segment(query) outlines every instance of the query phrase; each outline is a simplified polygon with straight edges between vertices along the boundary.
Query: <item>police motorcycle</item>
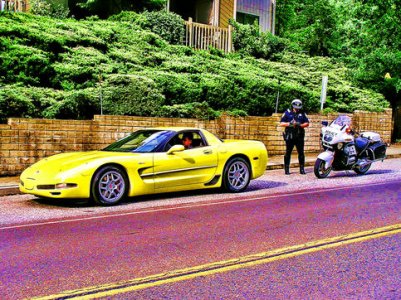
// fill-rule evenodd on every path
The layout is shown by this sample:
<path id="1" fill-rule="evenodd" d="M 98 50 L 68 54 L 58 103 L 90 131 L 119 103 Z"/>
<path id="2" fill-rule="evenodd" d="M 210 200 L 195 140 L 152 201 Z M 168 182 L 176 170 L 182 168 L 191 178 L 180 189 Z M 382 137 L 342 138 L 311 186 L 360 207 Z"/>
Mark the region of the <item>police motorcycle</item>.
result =
<path id="1" fill-rule="evenodd" d="M 381 161 L 385 160 L 387 146 L 382 140 L 379 134 L 374 132 L 364 132 L 358 135 L 353 132 L 351 128 L 351 117 L 344 115 L 340 115 L 328 125 L 327 121 L 322 121 L 321 140 L 322 146 L 325 151 L 319 154 L 314 166 L 314 172 L 317 178 L 326 178 L 332 170 L 337 171 L 352 170 L 361 175 L 365 174 L 370 169 L 372 162 Z"/>

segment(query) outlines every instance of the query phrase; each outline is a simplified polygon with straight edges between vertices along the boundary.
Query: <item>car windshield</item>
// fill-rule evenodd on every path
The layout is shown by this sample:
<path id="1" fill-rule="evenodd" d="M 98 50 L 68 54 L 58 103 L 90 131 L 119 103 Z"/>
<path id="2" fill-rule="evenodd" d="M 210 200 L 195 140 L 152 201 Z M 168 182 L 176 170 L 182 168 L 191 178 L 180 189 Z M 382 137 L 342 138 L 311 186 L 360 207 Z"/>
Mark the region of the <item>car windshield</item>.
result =
<path id="1" fill-rule="evenodd" d="M 335 119 L 332 124 L 337 125 L 343 127 L 341 126 L 348 125 L 348 127 L 351 123 L 351 118 L 349 116 L 343 115 L 344 116 L 340 116 Z"/>
<path id="2" fill-rule="evenodd" d="M 172 132 L 163 130 L 140 130 L 133 133 L 128 136 L 121 139 L 103 149 L 103 151 L 126 152 L 133 152 L 146 153 L 155 151 L 158 146 L 163 143 L 171 136 Z"/>

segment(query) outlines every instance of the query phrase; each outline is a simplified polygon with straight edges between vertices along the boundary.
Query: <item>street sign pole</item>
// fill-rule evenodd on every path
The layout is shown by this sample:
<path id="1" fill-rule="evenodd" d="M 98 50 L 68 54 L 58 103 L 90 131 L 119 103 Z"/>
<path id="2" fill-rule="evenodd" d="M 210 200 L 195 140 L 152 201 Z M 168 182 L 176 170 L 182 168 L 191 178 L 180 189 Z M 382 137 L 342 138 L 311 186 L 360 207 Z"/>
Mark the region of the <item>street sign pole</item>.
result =
<path id="1" fill-rule="evenodd" d="M 322 84 L 321 95 L 320 100 L 321 106 L 320 110 L 323 111 L 323 107 L 325 102 L 326 102 L 327 87 L 328 81 L 328 75 L 327 77 L 326 75 L 322 77 Z"/>

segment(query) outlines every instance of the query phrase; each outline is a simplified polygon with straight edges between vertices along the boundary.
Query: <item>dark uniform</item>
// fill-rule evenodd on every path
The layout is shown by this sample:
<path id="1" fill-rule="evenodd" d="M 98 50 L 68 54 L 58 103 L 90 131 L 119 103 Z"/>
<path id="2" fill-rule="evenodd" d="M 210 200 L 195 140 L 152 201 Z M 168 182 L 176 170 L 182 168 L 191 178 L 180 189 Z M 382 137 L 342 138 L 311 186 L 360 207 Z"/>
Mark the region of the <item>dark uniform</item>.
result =
<path id="1" fill-rule="evenodd" d="M 289 122 L 293 125 L 285 128 L 285 132 L 283 134 L 284 139 L 286 143 L 286 152 L 284 158 L 284 163 L 287 168 L 290 164 L 291 156 L 294 146 L 296 147 L 298 154 L 299 165 L 303 168 L 305 162 L 304 149 L 304 145 L 305 129 L 298 125 L 305 123 L 309 123 L 309 120 L 306 114 L 302 111 L 297 112 L 289 109 L 284 112 L 281 119 L 281 122 Z"/>

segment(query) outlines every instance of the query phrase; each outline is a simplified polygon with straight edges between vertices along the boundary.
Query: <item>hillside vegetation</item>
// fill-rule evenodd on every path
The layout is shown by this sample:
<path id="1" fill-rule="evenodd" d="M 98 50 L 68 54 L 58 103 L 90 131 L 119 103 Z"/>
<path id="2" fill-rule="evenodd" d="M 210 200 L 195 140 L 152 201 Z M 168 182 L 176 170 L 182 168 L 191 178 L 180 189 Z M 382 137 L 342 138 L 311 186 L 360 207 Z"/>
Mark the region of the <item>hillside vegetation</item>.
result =
<path id="1" fill-rule="evenodd" d="M 302 99 L 307 110 L 313 112 L 320 110 L 320 95 L 322 75 L 328 75 L 329 81 L 326 109 L 347 112 L 357 109 L 372 111 L 378 111 L 390 106 L 381 94 L 354 86 L 349 78 L 349 71 L 344 65 L 327 58 L 315 57 L 283 51 L 268 60 L 245 55 L 243 51 L 226 55 L 215 49 L 208 51 L 197 51 L 179 44 L 182 37 L 182 27 L 168 25 L 177 24 L 177 16 L 168 16 L 161 27 L 155 29 L 151 24 L 161 24 L 153 13 L 137 14 L 123 14 L 108 20 L 93 20 L 56 19 L 25 14 L 0 13 L 0 117 L 2 121 L 11 116 L 84 119 L 91 118 L 95 113 L 151 116 L 213 118 L 223 111 L 239 115 L 269 115 L 274 112 L 279 91 L 279 111 L 283 111 L 295 97 Z"/>

